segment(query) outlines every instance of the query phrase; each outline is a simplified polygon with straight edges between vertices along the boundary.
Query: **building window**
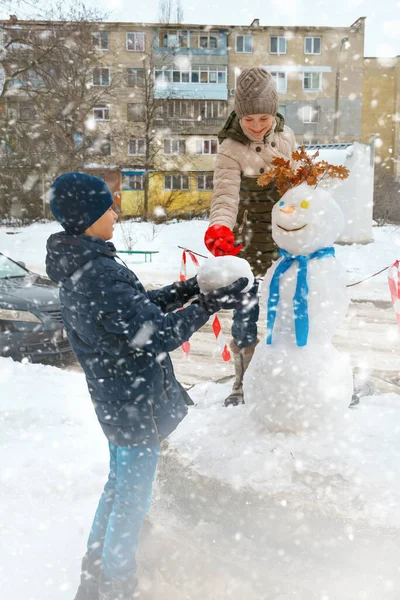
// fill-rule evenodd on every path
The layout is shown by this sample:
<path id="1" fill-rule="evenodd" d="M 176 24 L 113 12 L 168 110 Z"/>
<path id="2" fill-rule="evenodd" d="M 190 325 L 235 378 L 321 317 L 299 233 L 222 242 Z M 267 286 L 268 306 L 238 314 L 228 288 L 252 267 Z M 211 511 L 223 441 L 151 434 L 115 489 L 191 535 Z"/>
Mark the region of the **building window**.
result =
<path id="1" fill-rule="evenodd" d="M 96 32 L 94 33 L 93 34 L 93 47 L 97 50 L 108 50 L 109 48 L 109 42 L 108 33 L 106 32 Z"/>
<path id="2" fill-rule="evenodd" d="M 186 48 L 188 47 L 189 43 L 189 32 L 186 30 L 178 30 L 177 35 L 178 43 L 179 47 Z"/>
<path id="3" fill-rule="evenodd" d="M 199 114 L 197 118 L 214 119 L 219 119 L 224 117 L 226 113 L 226 107 L 224 102 L 216 101 L 199 101 L 199 105 L 198 108 Z"/>
<path id="4" fill-rule="evenodd" d="M 186 154 L 186 139 L 164 139 L 164 153 L 168 155 L 182 155 Z"/>
<path id="5" fill-rule="evenodd" d="M 107 156 L 111 155 L 111 144 L 109 140 L 105 140 L 104 138 L 101 143 L 101 153 L 103 156 Z"/>
<path id="6" fill-rule="evenodd" d="M 236 89 L 237 85 L 237 80 L 239 77 L 242 71 L 243 70 L 238 67 L 235 67 L 234 72 L 234 89 Z M 231 95 L 233 95 L 232 93 Z"/>
<path id="7" fill-rule="evenodd" d="M 123 175 L 122 178 L 122 188 L 125 190 L 143 190 L 144 188 L 144 177 L 141 173 L 136 175 Z"/>
<path id="8" fill-rule="evenodd" d="M 126 51 L 145 52 L 145 34 L 140 32 L 126 32 Z"/>
<path id="9" fill-rule="evenodd" d="M 189 175 L 184 175 L 176 174 L 174 175 L 164 175 L 164 189 L 168 191 L 183 190 L 190 190 L 189 183 Z"/>
<path id="10" fill-rule="evenodd" d="M 218 35 L 214 34 L 206 33 L 200 33 L 199 38 L 199 48 L 210 49 L 217 49 L 218 47 Z"/>
<path id="11" fill-rule="evenodd" d="M 164 114 L 165 118 L 174 118 L 189 119 L 193 118 L 191 108 L 191 101 L 177 100 L 167 102 L 167 104 L 163 104 Z"/>
<path id="12" fill-rule="evenodd" d="M 207 173 L 205 174 L 198 174 L 197 177 L 197 190 L 200 191 L 212 191 L 213 189 L 213 174 L 211 173 Z"/>
<path id="13" fill-rule="evenodd" d="M 225 84 L 227 80 L 227 66 L 210 66 L 206 65 L 198 66 L 194 65 L 189 69 L 184 70 L 174 69 L 155 70 L 156 82 L 177 83 L 212 83 Z"/>
<path id="14" fill-rule="evenodd" d="M 303 72 L 303 89 L 309 91 L 321 91 L 322 76 L 321 72 Z"/>
<path id="15" fill-rule="evenodd" d="M 163 32 L 161 35 L 161 39 L 160 46 L 166 48 L 173 48 L 178 46 L 179 45 L 177 31 L 173 31 L 169 32 Z"/>
<path id="16" fill-rule="evenodd" d="M 219 47 L 219 31 L 191 30 L 181 30 L 165 29 L 159 31 L 159 47 L 164 48 L 174 48 L 178 47 L 185 48 L 193 48 L 216 49 Z"/>
<path id="17" fill-rule="evenodd" d="M 110 84 L 110 68 L 108 67 L 97 67 L 92 70 L 93 84 L 95 86 L 109 86 Z"/>
<path id="18" fill-rule="evenodd" d="M 169 119 L 195 120 L 210 119 L 226 119 L 228 103 L 224 101 L 209 101 L 187 100 L 167 100 L 160 103 L 157 118 L 166 121 Z"/>
<path id="19" fill-rule="evenodd" d="M 286 93 L 287 89 L 287 74 L 284 72 L 271 72 L 271 74 L 276 83 L 277 91 L 280 93 Z"/>
<path id="20" fill-rule="evenodd" d="M 304 42 L 304 53 L 307 54 L 321 54 L 321 37 L 305 37 Z"/>
<path id="21" fill-rule="evenodd" d="M 144 69 L 128 68 L 127 71 L 127 86 L 130 87 L 144 87 L 145 83 L 145 74 Z"/>
<path id="22" fill-rule="evenodd" d="M 179 47 L 186 48 L 188 47 L 188 40 L 189 36 L 187 30 L 171 30 L 166 31 L 160 31 L 159 43 L 160 47 L 169 48 Z"/>
<path id="23" fill-rule="evenodd" d="M 239 53 L 252 53 L 253 49 L 253 36 L 251 35 L 240 35 L 236 36 L 236 52 Z"/>
<path id="24" fill-rule="evenodd" d="M 156 70 L 155 72 L 155 76 L 156 82 L 171 82 L 172 80 L 172 75 L 173 71 L 169 70 Z"/>
<path id="25" fill-rule="evenodd" d="M 36 108 L 34 103 L 29 101 L 25 101 L 27 102 L 20 102 L 19 105 L 19 116 L 20 120 L 25 121 L 33 121 L 37 119 L 37 113 Z M 7 111 L 7 112 L 9 116 L 9 111 Z"/>
<path id="26" fill-rule="evenodd" d="M 217 154 L 218 148 L 218 144 L 217 140 L 211 139 L 200 139 L 196 140 L 196 154 L 213 154 L 213 155 Z"/>
<path id="27" fill-rule="evenodd" d="M 287 52 L 287 41 L 285 37 L 281 36 L 271 36 L 270 39 L 270 53 L 273 54 L 286 54 Z"/>
<path id="28" fill-rule="evenodd" d="M 172 71 L 172 80 L 175 84 L 176 82 L 183 83 L 189 83 L 190 81 L 190 71 L 180 71 L 176 69 Z"/>
<path id="29" fill-rule="evenodd" d="M 97 106 L 93 108 L 93 116 L 96 121 L 109 121 L 109 107 L 106 105 L 100 105 L 102 106 Z"/>
<path id="30" fill-rule="evenodd" d="M 106 138 L 102 137 L 94 138 L 94 139 L 86 137 L 85 142 L 90 154 L 97 155 L 107 156 L 111 155 L 111 145 L 110 141 Z"/>
<path id="31" fill-rule="evenodd" d="M 145 156 L 146 150 L 146 143 L 145 139 L 141 138 L 137 138 L 135 139 L 131 139 L 128 144 L 128 155 L 131 156 Z"/>
<path id="32" fill-rule="evenodd" d="M 139 122 L 144 120 L 145 116 L 145 108 L 144 104 L 138 103 L 128 103 L 127 106 L 127 117 L 128 121 L 134 121 Z"/>
<path id="33" fill-rule="evenodd" d="M 320 111 L 319 107 L 308 106 L 304 106 L 302 109 L 302 117 L 303 123 L 308 124 L 318 124 L 320 120 Z"/>
<path id="34" fill-rule="evenodd" d="M 42 76 L 32 69 L 30 69 L 22 73 L 21 73 L 15 78 L 11 79 L 11 87 L 29 87 L 37 89 L 37 88 L 41 88 L 45 87 L 45 82 Z"/>
<path id="35" fill-rule="evenodd" d="M 171 118 L 192 119 L 193 115 L 191 109 L 191 102 L 183 100 L 170 100 L 160 106 L 160 117 L 162 114 L 165 119 Z"/>
<path id="36" fill-rule="evenodd" d="M 221 66 L 210 66 L 205 65 L 201 66 L 193 66 L 191 70 L 191 83 L 212 83 L 225 84 L 227 79 L 227 67 Z"/>
<path id="37" fill-rule="evenodd" d="M 178 73 L 181 71 L 173 71 L 170 69 L 164 69 L 162 70 L 156 70 L 155 73 L 155 77 L 157 82 L 164 82 L 169 83 L 173 81 L 173 73 Z"/>

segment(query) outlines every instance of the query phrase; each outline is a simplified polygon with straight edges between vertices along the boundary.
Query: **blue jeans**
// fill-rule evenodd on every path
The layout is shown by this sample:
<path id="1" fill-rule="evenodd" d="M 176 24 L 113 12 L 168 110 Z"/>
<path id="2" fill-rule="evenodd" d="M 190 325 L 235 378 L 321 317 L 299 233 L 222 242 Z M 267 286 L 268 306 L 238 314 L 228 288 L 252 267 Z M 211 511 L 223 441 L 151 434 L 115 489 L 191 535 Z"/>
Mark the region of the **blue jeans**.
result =
<path id="1" fill-rule="evenodd" d="M 256 279 L 253 286 L 245 295 L 244 293 L 243 298 L 233 312 L 232 333 L 233 340 L 236 346 L 242 348 L 250 346 L 256 343 L 257 339 L 257 324 L 259 316 L 259 308 L 258 291 L 259 283 Z"/>
<path id="2" fill-rule="evenodd" d="M 121 447 L 109 442 L 110 458 L 110 472 L 94 518 L 88 541 L 87 554 L 89 561 L 93 563 L 101 560 L 104 580 L 130 580 L 136 572 L 136 563 L 135 556 L 144 519 L 150 507 L 151 502 L 152 488 L 160 451 L 160 446 L 143 446 L 132 448 Z"/>

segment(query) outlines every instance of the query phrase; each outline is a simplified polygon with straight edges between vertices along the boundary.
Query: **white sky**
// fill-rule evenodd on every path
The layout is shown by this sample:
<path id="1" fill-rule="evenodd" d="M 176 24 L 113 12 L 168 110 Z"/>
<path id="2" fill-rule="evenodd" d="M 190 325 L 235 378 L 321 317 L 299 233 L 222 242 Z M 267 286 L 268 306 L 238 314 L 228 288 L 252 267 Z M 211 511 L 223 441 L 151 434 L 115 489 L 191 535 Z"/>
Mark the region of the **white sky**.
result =
<path id="1" fill-rule="evenodd" d="M 181 0 L 184 13 L 184 22 L 188 23 L 236 25 L 241 24 L 250 24 L 254 18 L 260 18 L 260 25 L 300 25 L 349 26 L 361 16 L 366 16 L 365 56 L 391 56 L 400 55 L 400 0 L 253 0 L 248 3 L 244 0 L 185 0 Z M 109 21 L 139 21 L 158 22 L 158 0 L 84 0 L 84 4 L 91 4 L 109 14 Z M 14 4 L 13 12 L 22 17 L 25 11 Z M 10 14 L 8 9 L 4 15 Z"/>
<path id="2" fill-rule="evenodd" d="M 250 24 L 254 18 L 260 18 L 260 25 L 306 25 L 349 26 L 361 16 L 367 16 L 365 50 L 365 56 L 389 56 L 400 55 L 400 0 L 394 0 L 253 0 L 249 2 L 242 0 L 211 0 L 207 3 L 202 0 L 181 0 L 184 12 L 184 22 L 189 23 L 220 24 Z M 102 0 L 97 4 L 112 12 L 109 20 L 146 21 L 158 21 L 158 0 Z"/>

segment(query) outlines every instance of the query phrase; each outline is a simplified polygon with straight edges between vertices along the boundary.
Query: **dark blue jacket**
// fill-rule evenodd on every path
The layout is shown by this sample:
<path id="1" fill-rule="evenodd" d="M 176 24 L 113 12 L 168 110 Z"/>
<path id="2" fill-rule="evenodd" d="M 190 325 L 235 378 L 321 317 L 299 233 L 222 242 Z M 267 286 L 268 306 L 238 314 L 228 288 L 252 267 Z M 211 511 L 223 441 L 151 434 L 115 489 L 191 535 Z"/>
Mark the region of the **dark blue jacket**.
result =
<path id="1" fill-rule="evenodd" d="M 131 270 L 116 261 L 116 253 L 114 245 L 93 236 L 60 234 L 51 235 L 47 243 L 46 269 L 50 279 L 61 285 L 60 294 L 62 316 L 70 343 L 84 371 L 97 416 L 105 434 L 109 440 L 121 446 L 149 445 L 158 443 L 172 432 L 187 413 L 186 403 L 188 396 L 176 379 L 168 352 L 177 348 L 208 321 L 209 313 L 199 304 L 193 304 L 176 313 L 170 312 L 182 306 L 198 292 L 197 283 L 192 280 L 147 292 Z"/>

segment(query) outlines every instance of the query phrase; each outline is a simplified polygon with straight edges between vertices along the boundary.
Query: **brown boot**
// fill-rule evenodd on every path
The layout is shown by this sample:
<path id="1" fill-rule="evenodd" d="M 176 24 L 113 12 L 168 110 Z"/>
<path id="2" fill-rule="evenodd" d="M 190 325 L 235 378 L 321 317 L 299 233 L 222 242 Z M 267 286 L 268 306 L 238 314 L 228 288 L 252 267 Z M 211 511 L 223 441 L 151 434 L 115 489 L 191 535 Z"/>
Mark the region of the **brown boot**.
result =
<path id="1" fill-rule="evenodd" d="M 225 400 L 224 405 L 225 407 L 232 406 L 236 406 L 240 404 L 244 404 L 243 383 L 243 378 L 253 356 L 257 344 L 259 340 L 254 344 L 248 347 L 240 348 L 231 340 L 230 345 L 230 349 L 233 353 L 235 372 L 235 379 L 231 393 Z"/>

